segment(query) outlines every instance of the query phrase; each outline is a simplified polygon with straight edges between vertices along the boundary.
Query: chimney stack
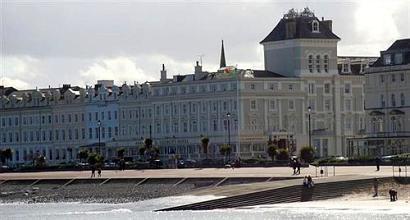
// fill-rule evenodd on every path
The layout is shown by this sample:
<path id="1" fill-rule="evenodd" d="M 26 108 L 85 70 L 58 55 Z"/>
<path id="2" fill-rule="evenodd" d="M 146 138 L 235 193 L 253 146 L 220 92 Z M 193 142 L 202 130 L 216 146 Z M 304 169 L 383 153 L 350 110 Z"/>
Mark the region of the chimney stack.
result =
<path id="1" fill-rule="evenodd" d="M 323 24 L 331 31 L 332 31 L 332 20 L 323 20 L 322 23 Z"/>
<path id="2" fill-rule="evenodd" d="M 161 75 L 160 82 L 165 82 L 167 79 L 167 71 L 165 70 L 165 66 L 166 65 L 162 64 L 162 70 L 160 71 Z"/>
<path id="3" fill-rule="evenodd" d="M 199 61 L 196 61 L 195 71 L 195 75 L 202 73 L 202 67 L 203 66 L 199 65 Z"/>

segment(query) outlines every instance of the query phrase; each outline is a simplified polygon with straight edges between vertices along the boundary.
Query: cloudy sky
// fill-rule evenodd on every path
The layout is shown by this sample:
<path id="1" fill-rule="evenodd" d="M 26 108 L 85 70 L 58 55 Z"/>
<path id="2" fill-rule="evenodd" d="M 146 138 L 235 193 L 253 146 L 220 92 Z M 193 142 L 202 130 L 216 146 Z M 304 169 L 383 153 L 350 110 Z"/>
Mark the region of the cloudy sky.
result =
<path id="1" fill-rule="evenodd" d="M 161 66 L 164 62 L 169 74 L 191 73 L 196 60 L 203 54 L 203 65 L 205 70 L 214 71 L 218 67 L 221 38 L 225 43 L 227 63 L 242 68 L 263 69 L 263 48 L 258 44 L 273 28 L 287 10 L 293 8 L 301 10 L 307 6 L 319 17 L 333 20 L 333 30 L 342 39 L 339 43 L 338 55 L 353 55 L 376 56 L 396 39 L 410 37 L 410 0 L 387 0 L 383 1 L 371 0 L 350 1 L 328 0 L 306 1 L 219 1 L 215 0 L 199 1 L 143 1 L 121 0 L 114 1 L 80 0 L 35 0 L 0 0 L 0 35 L 1 39 L 0 84 L 21 89 L 39 87 L 57 86 L 67 83 L 83 86 L 95 83 L 97 79 L 113 79 L 119 84 L 125 81 L 131 83 L 135 81 L 141 82 L 158 79 Z"/>

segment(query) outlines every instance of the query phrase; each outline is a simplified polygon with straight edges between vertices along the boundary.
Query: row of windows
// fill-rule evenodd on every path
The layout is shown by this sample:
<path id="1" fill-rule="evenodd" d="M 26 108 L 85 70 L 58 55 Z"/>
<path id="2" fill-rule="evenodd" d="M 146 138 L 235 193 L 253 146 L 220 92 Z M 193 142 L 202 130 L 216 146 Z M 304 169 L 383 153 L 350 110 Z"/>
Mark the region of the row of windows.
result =
<path id="1" fill-rule="evenodd" d="M 315 72 L 320 73 L 323 71 L 326 73 L 330 72 L 329 71 L 329 57 L 328 55 L 324 55 L 322 59 L 320 54 L 315 56 L 311 54 L 308 57 L 308 68 L 310 73 L 314 73 Z"/>
<path id="2" fill-rule="evenodd" d="M 396 96 L 395 94 L 391 94 L 390 99 L 390 106 L 392 107 L 396 107 L 397 105 L 396 100 Z M 385 97 L 382 93 L 380 96 L 380 101 L 381 107 L 386 107 L 386 102 Z M 404 106 L 406 105 L 405 100 L 405 96 L 402 92 L 400 95 L 400 106 Z"/>
<path id="3" fill-rule="evenodd" d="M 92 122 L 94 118 L 94 120 L 95 122 L 107 120 L 117 120 L 118 118 L 118 112 L 116 111 L 108 111 L 106 112 L 102 111 L 100 112 L 95 112 L 93 113 L 89 112 L 88 115 L 88 121 L 91 122 Z"/>
<path id="4" fill-rule="evenodd" d="M 83 127 L 81 130 L 77 129 L 70 129 L 64 130 L 66 129 L 56 130 L 47 130 L 39 131 L 28 131 L 30 132 L 23 131 L 21 137 L 23 142 L 44 141 L 58 141 L 75 140 L 86 139 L 86 131 Z M 89 127 L 88 136 L 89 139 L 98 139 L 101 132 L 101 138 L 110 138 L 114 136 L 118 136 L 118 127 L 114 127 L 114 129 L 111 127 L 106 128 L 102 126 L 100 132 L 98 127 L 93 129 Z M 2 133 L 2 139 L 3 143 L 13 143 L 20 142 L 20 132 L 10 132 L 8 133 Z"/>
<path id="5" fill-rule="evenodd" d="M 405 80 L 405 75 L 404 73 L 400 73 L 399 76 L 395 76 L 399 74 L 388 74 L 390 75 L 390 79 L 393 83 L 400 80 L 397 78 L 399 77 L 401 82 L 404 82 Z M 379 81 L 380 83 L 384 83 L 384 82 L 389 79 L 387 79 L 388 75 L 384 76 L 386 75 L 379 75 Z"/>
<path id="6" fill-rule="evenodd" d="M 154 89 L 154 96 L 163 96 L 179 94 L 185 94 L 192 93 L 190 94 L 201 93 L 209 92 L 226 91 L 233 91 L 237 90 L 237 84 L 235 83 L 227 84 L 229 83 L 224 83 L 222 84 L 212 84 L 208 85 L 190 86 L 183 86 L 175 87 L 177 86 L 172 87 L 158 88 Z"/>
<path id="7" fill-rule="evenodd" d="M 400 64 L 404 63 L 403 62 L 403 53 L 396 53 L 394 54 L 384 54 L 383 56 L 383 60 L 385 65 Z"/>

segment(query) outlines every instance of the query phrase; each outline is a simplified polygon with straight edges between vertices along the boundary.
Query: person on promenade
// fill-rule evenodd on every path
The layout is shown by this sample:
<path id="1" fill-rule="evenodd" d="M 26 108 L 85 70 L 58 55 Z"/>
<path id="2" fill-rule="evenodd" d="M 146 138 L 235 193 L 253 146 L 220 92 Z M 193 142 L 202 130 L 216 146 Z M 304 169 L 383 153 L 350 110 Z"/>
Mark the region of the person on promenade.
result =
<path id="1" fill-rule="evenodd" d="M 96 169 L 94 165 L 92 165 L 91 168 L 91 178 L 95 177 L 95 171 Z"/>
<path id="2" fill-rule="evenodd" d="M 291 163 L 293 170 L 293 175 L 296 175 L 296 161 L 294 160 L 292 160 Z"/>
<path id="3" fill-rule="evenodd" d="M 377 197 L 378 195 L 378 187 L 379 183 L 377 178 L 374 178 L 373 185 L 374 189 L 374 193 L 373 197 Z"/>
<path id="4" fill-rule="evenodd" d="M 301 163 L 299 160 L 296 160 L 297 170 L 297 174 L 300 175 Z"/>
<path id="5" fill-rule="evenodd" d="M 98 177 L 101 177 L 102 170 L 101 166 L 98 166 L 97 170 L 98 174 Z"/>
<path id="6" fill-rule="evenodd" d="M 380 171 L 380 165 L 381 161 L 379 157 L 378 156 L 375 160 L 376 164 L 376 167 L 377 171 Z"/>

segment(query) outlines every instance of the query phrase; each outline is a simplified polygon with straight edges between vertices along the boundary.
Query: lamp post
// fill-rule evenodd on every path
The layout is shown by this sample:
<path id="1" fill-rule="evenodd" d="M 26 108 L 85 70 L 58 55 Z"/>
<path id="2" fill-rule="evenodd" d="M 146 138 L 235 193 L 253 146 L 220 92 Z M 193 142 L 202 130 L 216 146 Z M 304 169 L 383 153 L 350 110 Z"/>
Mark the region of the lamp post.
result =
<path id="1" fill-rule="evenodd" d="M 231 114 L 228 112 L 226 115 L 228 119 L 227 121 L 228 131 L 228 144 L 229 148 L 231 148 L 230 137 L 230 120 Z M 229 161 L 230 159 L 230 154 L 229 152 L 228 159 Z"/>
<path id="2" fill-rule="evenodd" d="M 98 153 L 101 154 L 101 122 L 102 121 L 98 120 L 98 129 L 99 127 L 98 132 Z"/>
<path id="3" fill-rule="evenodd" d="M 310 106 L 308 108 L 308 122 L 309 138 L 309 147 L 311 147 L 311 110 L 312 110 Z"/>

